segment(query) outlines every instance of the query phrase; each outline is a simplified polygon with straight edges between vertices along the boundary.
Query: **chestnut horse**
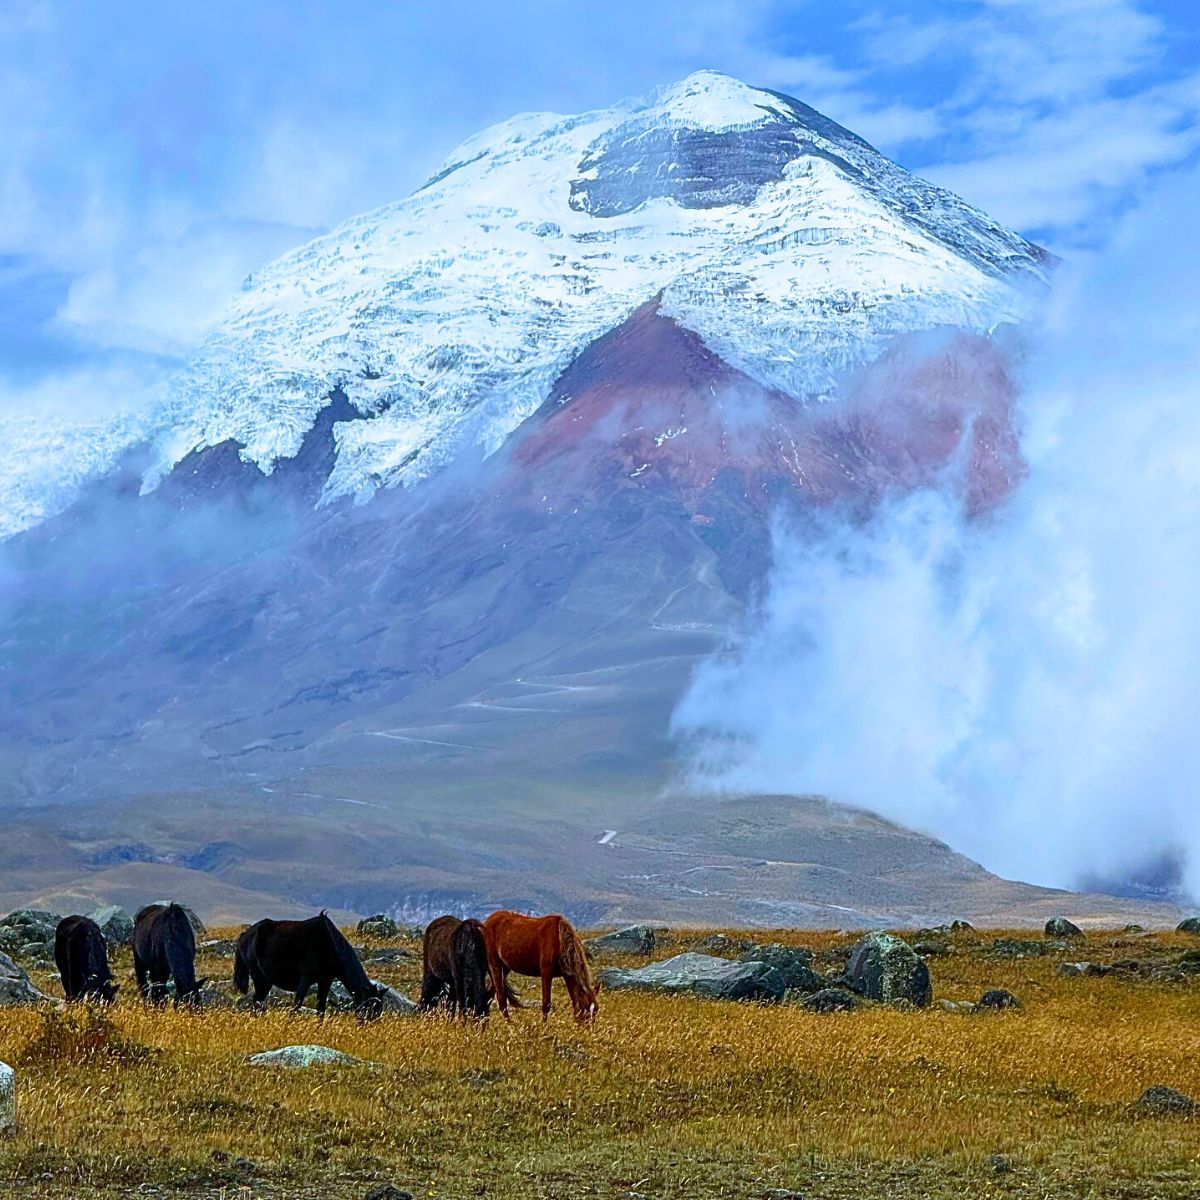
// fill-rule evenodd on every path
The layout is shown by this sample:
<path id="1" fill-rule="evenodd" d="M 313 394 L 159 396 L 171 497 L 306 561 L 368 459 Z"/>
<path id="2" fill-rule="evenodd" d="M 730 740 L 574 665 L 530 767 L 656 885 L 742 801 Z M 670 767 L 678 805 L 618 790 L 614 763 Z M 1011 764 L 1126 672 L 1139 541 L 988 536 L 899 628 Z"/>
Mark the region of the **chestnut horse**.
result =
<path id="1" fill-rule="evenodd" d="M 548 1018 L 552 1001 L 552 981 L 555 976 L 563 978 L 570 996 L 576 1019 L 582 1023 L 591 1020 L 597 1013 L 599 984 L 593 981 L 582 942 L 571 924 L 561 915 L 553 914 L 542 917 L 531 917 L 502 909 L 490 915 L 483 924 L 493 988 L 501 1011 L 507 1020 L 509 995 L 505 976 L 510 972 L 542 978 L 542 1019 Z"/>

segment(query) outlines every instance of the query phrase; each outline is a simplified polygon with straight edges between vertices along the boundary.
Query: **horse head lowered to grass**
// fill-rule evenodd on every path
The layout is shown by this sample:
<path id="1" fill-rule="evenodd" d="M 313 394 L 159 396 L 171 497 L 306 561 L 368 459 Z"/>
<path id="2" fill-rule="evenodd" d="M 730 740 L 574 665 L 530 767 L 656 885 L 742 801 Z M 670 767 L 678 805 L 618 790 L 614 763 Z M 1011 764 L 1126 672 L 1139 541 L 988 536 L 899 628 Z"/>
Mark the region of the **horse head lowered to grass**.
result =
<path id="1" fill-rule="evenodd" d="M 490 915 L 483 924 L 492 981 L 502 1014 L 508 1017 L 509 995 L 506 979 L 509 971 L 541 978 L 543 1020 L 549 1016 L 552 1003 L 552 981 L 556 976 L 563 979 L 570 996 L 576 1020 L 586 1024 L 598 1013 L 599 982 L 593 980 L 582 942 L 572 925 L 560 914 L 532 917 L 501 909 Z"/>
<path id="2" fill-rule="evenodd" d="M 244 996 L 254 984 L 254 1003 L 264 1005 L 273 985 L 294 993 L 293 1012 L 302 1006 L 309 990 L 315 983 L 317 990 L 317 1013 L 324 1015 L 332 982 L 339 979 L 353 998 L 355 1014 L 364 1020 L 381 1016 L 386 989 L 373 983 L 368 977 L 352 947 L 323 910 L 319 915 L 304 921 L 262 919 L 242 932 L 235 949 L 234 984 Z"/>

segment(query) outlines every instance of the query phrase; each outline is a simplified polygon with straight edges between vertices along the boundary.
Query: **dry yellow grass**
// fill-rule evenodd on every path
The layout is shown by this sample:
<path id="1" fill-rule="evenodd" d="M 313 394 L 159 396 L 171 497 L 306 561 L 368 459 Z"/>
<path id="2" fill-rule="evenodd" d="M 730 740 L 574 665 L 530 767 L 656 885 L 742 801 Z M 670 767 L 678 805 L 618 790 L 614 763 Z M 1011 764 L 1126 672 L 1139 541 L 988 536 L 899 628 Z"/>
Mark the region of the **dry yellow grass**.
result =
<path id="1" fill-rule="evenodd" d="M 759 1006 L 623 993 L 605 994 L 598 1024 L 581 1030 L 570 1019 L 564 991 L 547 1028 L 533 1011 L 479 1028 L 435 1018 L 390 1018 L 365 1026 L 342 1014 L 326 1020 L 215 1009 L 198 1014 L 150 1011 L 127 999 L 105 1019 L 73 1013 L 50 1026 L 36 1010 L 3 1010 L 0 1056 L 20 1069 L 21 1132 L 0 1150 L 0 1173 L 14 1196 L 122 1195 L 140 1185 L 190 1193 L 361 1197 L 374 1184 L 388 1179 L 420 1196 L 756 1197 L 786 1187 L 809 1197 L 1193 1197 L 1200 1194 L 1200 1121 L 1133 1116 L 1129 1103 L 1153 1082 L 1200 1094 L 1200 984 L 1056 977 L 1057 957 L 999 961 L 986 954 L 989 937 L 957 939 L 955 955 L 931 962 L 938 996 L 976 999 L 986 986 L 1010 986 L 1026 1003 L 1021 1011 L 971 1015 L 871 1007 L 849 1014 L 815 1015 L 791 1005 Z M 320 1042 L 378 1064 L 375 1069 L 272 1070 L 245 1065 L 250 1053 L 295 1042 Z M 1093 935 L 1070 958 L 1112 959 L 1132 954 L 1117 935 Z M 1188 944 L 1167 934 L 1138 945 L 1166 957 Z M 835 936 L 790 931 L 772 937 L 822 948 Z M 417 966 L 379 974 L 413 991 Z M 1000 1153 L 1015 1169 L 998 1175 L 989 1159 Z M 212 960 L 204 970 L 228 975 L 229 960 Z"/>

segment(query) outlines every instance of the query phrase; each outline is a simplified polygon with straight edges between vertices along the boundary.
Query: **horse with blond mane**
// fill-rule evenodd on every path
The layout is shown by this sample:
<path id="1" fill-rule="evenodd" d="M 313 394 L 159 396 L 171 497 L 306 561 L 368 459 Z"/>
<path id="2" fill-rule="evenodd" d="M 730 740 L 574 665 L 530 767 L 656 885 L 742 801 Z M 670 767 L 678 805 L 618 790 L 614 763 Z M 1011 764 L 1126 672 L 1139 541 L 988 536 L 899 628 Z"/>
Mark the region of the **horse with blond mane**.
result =
<path id="1" fill-rule="evenodd" d="M 509 996 L 506 979 L 509 972 L 542 978 L 542 1019 L 548 1018 L 552 1004 L 552 981 L 556 976 L 563 979 L 570 996 L 576 1020 L 582 1023 L 590 1021 L 597 1013 L 599 984 L 593 980 L 582 942 L 572 925 L 558 913 L 534 918 L 504 909 L 491 914 L 483 923 L 489 969 L 500 1010 L 507 1020 Z"/>

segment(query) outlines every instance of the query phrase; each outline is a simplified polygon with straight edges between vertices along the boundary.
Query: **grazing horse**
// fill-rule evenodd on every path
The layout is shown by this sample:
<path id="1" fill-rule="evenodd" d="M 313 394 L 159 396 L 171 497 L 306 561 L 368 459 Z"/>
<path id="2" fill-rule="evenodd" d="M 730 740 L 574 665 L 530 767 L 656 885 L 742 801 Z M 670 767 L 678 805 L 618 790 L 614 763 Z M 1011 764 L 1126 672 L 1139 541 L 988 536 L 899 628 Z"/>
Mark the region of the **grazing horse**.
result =
<path id="1" fill-rule="evenodd" d="M 65 996 L 68 1001 L 93 999 L 109 1003 L 113 1002 L 120 985 L 114 984 L 108 959 L 106 941 L 97 923 L 89 917 L 76 915 L 64 918 L 57 925 L 55 939 L 55 961 L 59 971 Z"/>
<path id="2" fill-rule="evenodd" d="M 482 923 L 473 919 L 462 920 L 450 915 L 436 918 L 426 929 L 423 944 L 423 983 L 419 1007 L 421 1011 L 433 1010 L 444 995 L 448 995 L 451 1014 L 484 1018 L 489 1012 L 493 991 L 489 971 L 485 938 Z M 507 1001 L 519 1007 L 520 1002 L 515 993 L 508 989 Z"/>
<path id="3" fill-rule="evenodd" d="M 185 910 L 176 903 L 148 905 L 139 910 L 135 917 L 132 942 L 135 973 L 140 994 L 155 1004 L 164 1004 L 168 996 L 167 983 L 173 977 L 175 984 L 175 1004 L 199 1005 L 200 992 L 207 978 L 197 979 L 195 975 L 195 936 Z"/>
<path id="4" fill-rule="evenodd" d="M 317 1012 L 323 1017 L 333 980 L 339 979 L 353 998 L 355 1012 L 362 1020 L 381 1016 L 386 989 L 372 983 L 351 946 L 323 910 L 318 916 L 302 921 L 261 920 L 244 931 L 237 942 L 234 967 L 234 984 L 244 996 L 253 980 L 255 1004 L 263 1006 L 273 985 L 295 994 L 293 1012 L 301 1009 L 310 987 L 317 986 Z"/>
<path id="5" fill-rule="evenodd" d="M 483 924 L 490 972 L 501 1011 L 508 1019 L 508 993 L 506 978 L 509 971 L 542 978 L 542 1019 L 548 1018 L 552 1002 L 552 979 L 557 976 L 563 978 L 570 996 L 576 1020 L 582 1023 L 590 1021 L 597 1013 L 599 984 L 593 981 L 582 942 L 571 924 L 561 915 L 553 914 L 542 917 L 531 917 L 501 909 L 490 915 Z"/>

